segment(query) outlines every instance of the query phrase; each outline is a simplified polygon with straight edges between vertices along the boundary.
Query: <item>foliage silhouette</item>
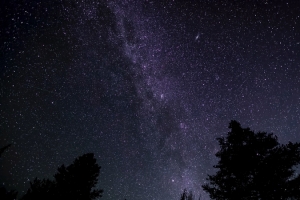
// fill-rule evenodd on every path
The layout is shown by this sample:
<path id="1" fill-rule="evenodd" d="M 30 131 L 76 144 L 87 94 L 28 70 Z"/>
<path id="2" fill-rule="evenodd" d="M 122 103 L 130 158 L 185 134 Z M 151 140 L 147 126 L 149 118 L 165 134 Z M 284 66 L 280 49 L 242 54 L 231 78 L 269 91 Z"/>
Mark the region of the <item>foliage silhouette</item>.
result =
<path id="1" fill-rule="evenodd" d="M 15 200 L 17 196 L 17 192 L 14 190 L 12 190 L 8 191 L 5 187 L 1 186 L 3 187 L 0 187 L 0 199 L 3 200 Z"/>
<path id="2" fill-rule="evenodd" d="M 279 144 L 276 135 L 261 132 L 255 133 L 248 128 L 241 128 L 241 124 L 236 121 L 231 121 L 229 127 L 231 130 L 226 137 L 217 138 L 221 149 L 215 154 L 219 159 L 219 163 L 213 167 L 219 170 L 213 175 L 208 175 L 208 183 L 202 186 L 205 191 L 208 192 L 212 199 L 261 199 L 285 199 L 294 198 L 299 199 L 300 175 L 296 176 L 295 172 L 295 168 L 300 162 L 300 143 Z"/>
<path id="3" fill-rule="evenodd" d="M 9 144 L 1 148 L 0 149 L 0 159 L 2 155 L 6 150 L 7 149 L 12 145 L 10 144 Z"/>
<path id="4" fill-rule="evenodd" d="M 180 197 L 180 200 L 195 200 L 195 196 L 194 196 L 192 191 L 188 192 L 187 191 L 185 188 L 184 190 Z"/>
<path id="5" fill-rule="evenodd" d="M 17 194 L 18 194 L 15 190 L 11 190 L 9 191 L 3 186 L 1 186 L 0 189 L 0 199 L 3 200 L 13 200 L 17 198 Z M 6 150 L 7 149 L 12 145 L 10 144 L 9 144 L 1 148 L 0 149 L 0 159 L 2 155 Z"/>
<path id="6" fill-rule="evenodd" d="M 55 182 L 47 179 L 40 180 L 36 178 L 35 178 L 33 182 L 30 182 L 30 187 L 27 192 L 21 199 L 27 200 L 32 199 L 32 200 L 39 199 L 52 199 L 56 197 L 57 195 L 56 187 Z"/>
<path id="7" fill-rule="evenodd" d="M 63 165 L 58 168 L 58 172 L 54 175 L 54 179 L 56 179 L 52 181 L 47 179 L 40 180 L 36 178 L 33 182 L 30 182 L 30 187 L 27 192 L 22 198 L 22 200 L 53 199 L 55 198 L 60 199 L 88 200 L 95 199 L 102 196 L 102 190 L 97 189 L 93 189 L 97 183 L 100 170 L 100 166 L 96 163 L 96 159 L 94 158 L 94 154 L 90 153 L 79 157 L 75 159 L 73 163 L 67 167 Z"/>

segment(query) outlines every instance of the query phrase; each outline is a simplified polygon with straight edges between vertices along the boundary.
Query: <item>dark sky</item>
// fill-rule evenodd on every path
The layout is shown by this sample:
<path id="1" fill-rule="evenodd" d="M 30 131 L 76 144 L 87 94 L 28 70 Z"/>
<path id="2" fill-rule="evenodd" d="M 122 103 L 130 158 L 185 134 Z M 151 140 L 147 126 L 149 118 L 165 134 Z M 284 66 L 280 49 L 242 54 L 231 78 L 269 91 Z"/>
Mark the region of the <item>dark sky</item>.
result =
<path id="1" fill-rule="evenodd" d="M 300 141 L 300 3 L 296 0 L 218 0 L 180 1 L 113 0 L 108 2 L 93 0 L 70 1 L 66 0 L 33 0 L 29 1 L 11 0 L 0 3 L 0 73 L 0 146 L 13 143 L 0 160 L 0 183 L 21 193 L 28 188 L 28 181 L 35 177 L 50 178 L 60 164 L 69 164 L 78 156 L 88 152 L 94 152 L 101 168 L 99 185 L 104 191 L 103 200 L 127 199 L 132 200 L 156 200 L 177 199 L 184 188 L 190 189 L 208 199 L 201 188 L 208 173 L 213 173 L 212 167 L 216 162 L 214 155 L 219 148 L 215 137 L 224 136 L 228 131 L 228 123 L 233 119 L 254 130 L 272 132 L 278 136 L 280 142 Z"/>

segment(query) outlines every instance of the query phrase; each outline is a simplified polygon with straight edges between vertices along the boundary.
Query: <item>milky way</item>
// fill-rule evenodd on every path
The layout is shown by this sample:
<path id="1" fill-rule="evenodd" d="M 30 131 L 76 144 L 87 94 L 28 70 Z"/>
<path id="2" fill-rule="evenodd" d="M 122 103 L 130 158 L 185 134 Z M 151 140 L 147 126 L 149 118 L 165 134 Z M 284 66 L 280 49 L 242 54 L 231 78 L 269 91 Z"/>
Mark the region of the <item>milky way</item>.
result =
<path id="1" fill-rule="evenodd" d="M 71 163 L 74 158 L 88 152 L 94 152 L 101 167 L 99 187 L 104 189 L 103 199 L 153 200 L 178 199 L 183 189 L 193 190 L 196 195 L 208 199 L 201 187 L 207 175 L 213 173 L 213 166 L 216 162 L 214 155 L 218 149 L 216 138 L 227 133 L 230 120 L 234 119 L 256 131 L 274 132 L 281 142 L 300 141 L 300 24 L 299 5 L 293 1 L 269 1 L 265 0 L 245 1 L 200 1 L 196 3 L 185 1 L 95 1 L 34 1 L 25 3 L 20 1 L 7 1 L 0 7 L 1 19 L 1 70 L 0 145 L 13 144 L 1 158 L 0 182 L 9 188 L 17 189 L 21 195 L 29 186 L 29 181 L 35 177 L 48 178 L 52 176 L 59 165 Z"/>

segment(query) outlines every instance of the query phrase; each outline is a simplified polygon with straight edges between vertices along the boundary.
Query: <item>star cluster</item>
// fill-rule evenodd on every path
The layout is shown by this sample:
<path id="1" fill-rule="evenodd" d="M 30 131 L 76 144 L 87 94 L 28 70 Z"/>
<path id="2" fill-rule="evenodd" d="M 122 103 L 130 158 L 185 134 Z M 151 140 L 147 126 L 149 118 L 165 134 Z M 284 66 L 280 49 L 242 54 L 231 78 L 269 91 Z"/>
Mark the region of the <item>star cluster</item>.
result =
<path id="1" fill-rule="evenodd" d="M 94 152 L 101 167 L 99 187 L 104 189 L 103 199 L 155 200 L 177 199 L 185 187 L 204 199 L 208 198 L 201 188 L 207 175 L 214 172 L 212 167 L 216 162 L 214 155 L 218 149 L 215 138 L 226 134 L 229 120 L 235 119 L 256 131 L 274 132 L 281 142 L 300 141 L 300 21 L 299 6 L 296 1 L 270 1 L 264 0 L 246 1 L 177 1 L 124 0 L 106 1 L 102 0 L 72 1 L 59 0 L 51 1 L 16 1 L 4 2 L 0 9 L 1 17 L 1 58 L 0 145 L 13 144 L 1 158 L 0 171 L 1 184 L 18 190 L 21 195 L 29 187 L 29 179 L 51 177 L 59 165 L 71 163 L 74 158 L 88 152 Z"/>

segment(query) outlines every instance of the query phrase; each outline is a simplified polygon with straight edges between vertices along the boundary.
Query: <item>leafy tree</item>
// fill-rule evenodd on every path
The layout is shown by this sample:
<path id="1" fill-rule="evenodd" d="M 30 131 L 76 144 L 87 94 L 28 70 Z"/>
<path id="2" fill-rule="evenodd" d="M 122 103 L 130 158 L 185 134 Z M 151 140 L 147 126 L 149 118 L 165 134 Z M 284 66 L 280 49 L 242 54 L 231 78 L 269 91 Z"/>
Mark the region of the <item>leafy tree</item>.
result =
<path id="1" fill-rule="evenodd" d="M 95 199 L 102 196 L 102 190 L 97 189 L 93 189 L 97 183 L 100 170 L 100 166 L 96 163 L 96 159 L 94 158 L 94 154 L 90 153 L 89 154 L 85 154 L 76 159 L 70 166 L 66 167 L 63 165 L 58 168 L 58 172 L 54 176 L 54 181 L 46 179 L 42 180 L 36 179 L 30 183 L 30 187 L 27 192 L 23 197 L 22 200 L 53 199 L 55 198 L 60 199 L 88 200 Z"/>
<path id="2" fill-rule="evenodd" d="M 261 132 L 255 133 L 248 128 L 241 128 L 241 124 L 236 121 L 231 121 L 229 127 L 231 130 L 226 137 L 217 138 L 221 149 L 215 154 L 219 159 L 219 163 L 213 167 L 219 170 L 213 175 L 208 175 L 208 183 L 202 186 L 205 191 L 209 193 L 210 197 L 214 199 L 280 199 L 299 198 L 300 175 L 295 175 L 295 168 L 300 162 L 300 143 L 279 144 L 276 135 Z"/>

